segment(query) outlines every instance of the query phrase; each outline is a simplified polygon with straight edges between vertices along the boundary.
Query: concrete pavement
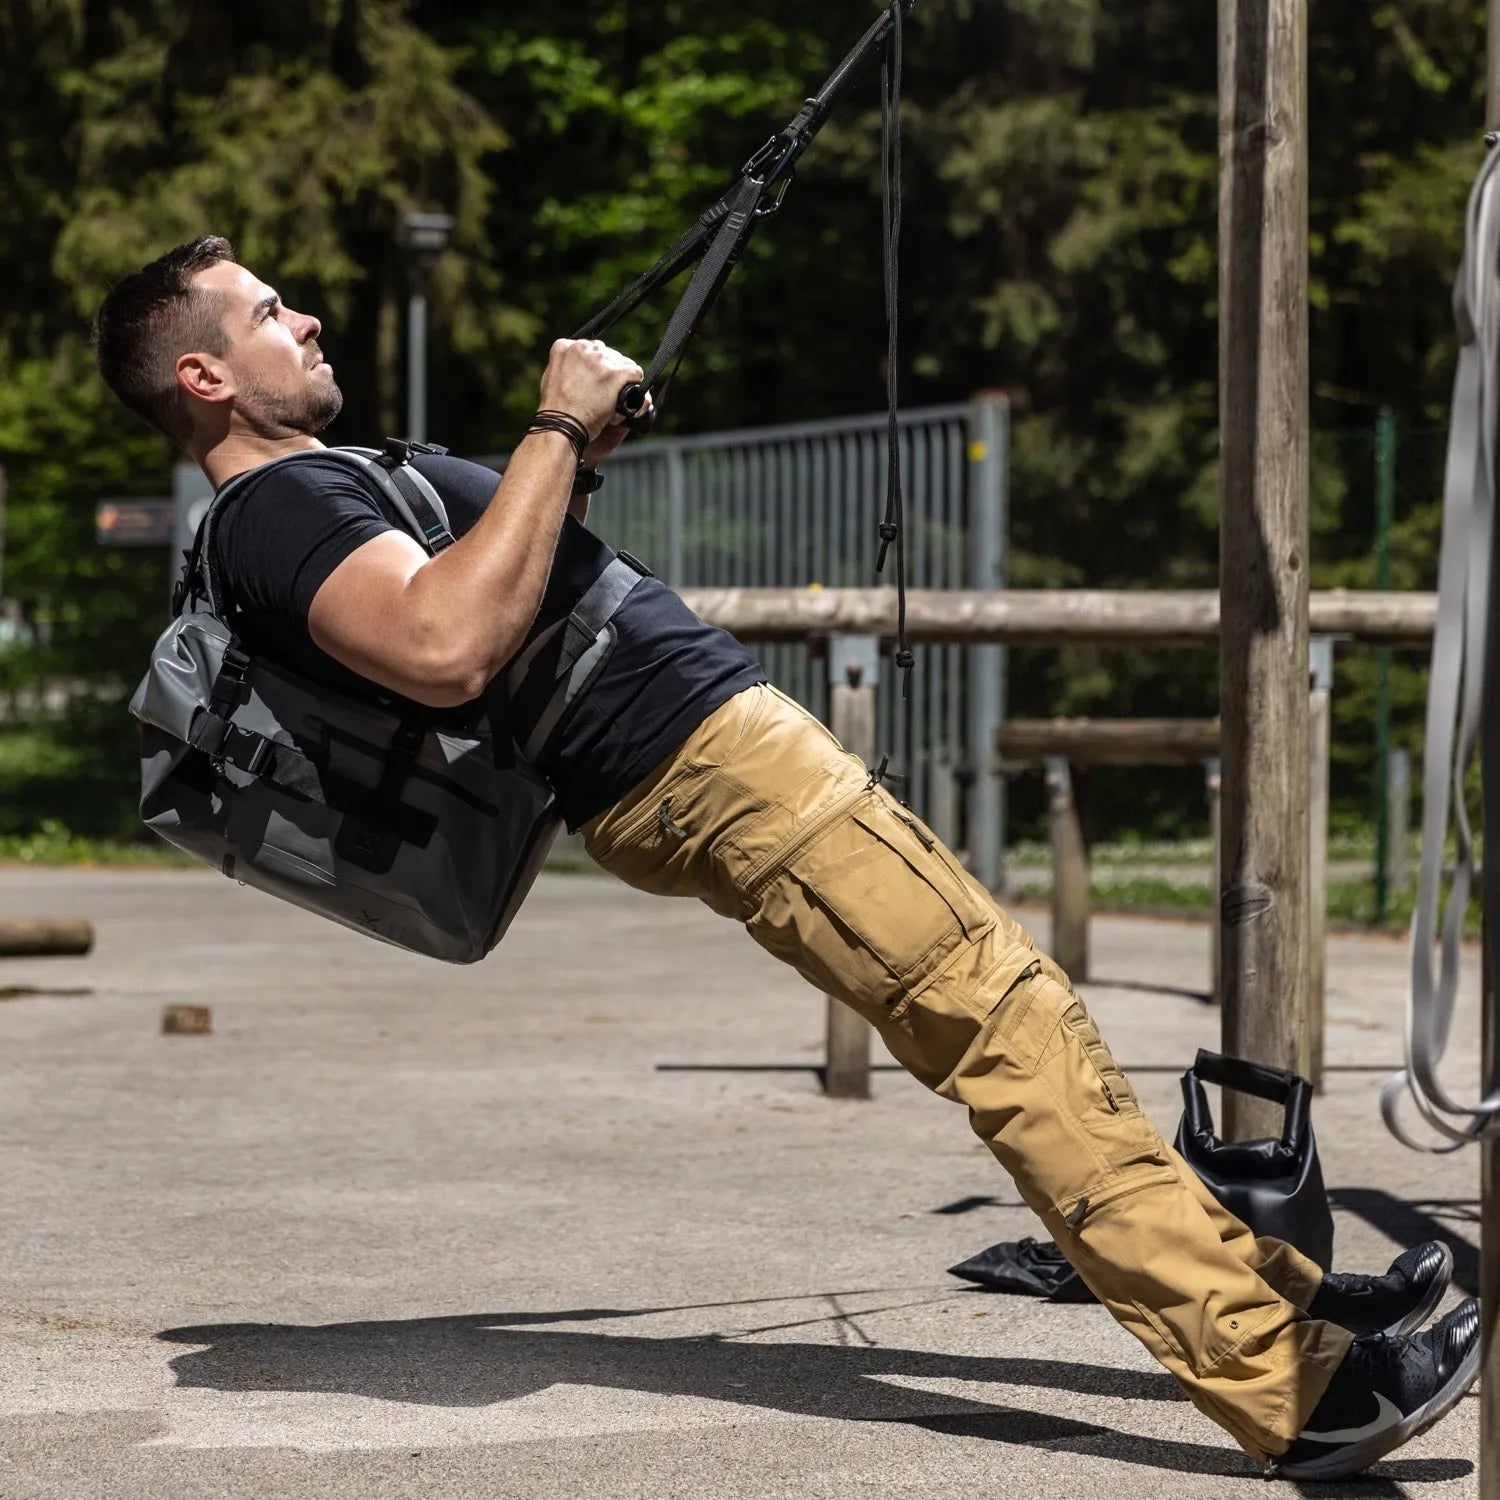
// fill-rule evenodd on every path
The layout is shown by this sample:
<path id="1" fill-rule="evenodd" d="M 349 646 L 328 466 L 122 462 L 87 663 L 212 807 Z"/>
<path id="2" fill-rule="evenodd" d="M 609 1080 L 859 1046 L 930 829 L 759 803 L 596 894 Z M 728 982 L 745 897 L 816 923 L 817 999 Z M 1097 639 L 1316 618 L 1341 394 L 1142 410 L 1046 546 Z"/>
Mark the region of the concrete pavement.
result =
<path id="1" fill-rule="evenodd" d="M 209 874 L 0 870 L 0 902 L 8 913 L 89 915 L 100 939 L 86 960 L 8 960 L 0 969 L 0 1498 L 18 1500 L 439 1496 L 602 1497 L 1267 1496 L 1248 1463 L 1098 1307 L 1057 1306 L 965 1290 L 943 1268 L 994 1241 L 1033 1232 L 1036 1223 L 957 1112 L 888 1066 L 870 1104 L 828 1102 L 818 1088 L 822 1002 L 735 930 L 692 904 L 650 901 L 596 876 L 546 876 L 500 951 L 475 969 L 442 968 L 345 933 Z M 1375 1111 L 1378 1085 L 1399 1058 L 1404 946 L 1388 939 L 1335 938 L 1330 947 L 1329 1089 L 1314 1108 L 1344 1268 L 1381 1269 L 1401 1244 L 1446 1236 L 1470 1286 L 1477 1271 L 1477 1156 L 1422 1158 L 1388 1139 Z M 1154 1117 L 1170 1133 L 1180 1110 L 1177 1075 L 1219 1026 L 1199 997 L 1207 967 L 1201 926 L 1099 918 L 1087 998 Z M 1476 1497 L 1478 1404 L 1474 1399 L 1362 1481 L 1309 1494 Z M 159 1010 L 169 1000 L 212 1003 L 213 1036 L 161 1036 Z"/>

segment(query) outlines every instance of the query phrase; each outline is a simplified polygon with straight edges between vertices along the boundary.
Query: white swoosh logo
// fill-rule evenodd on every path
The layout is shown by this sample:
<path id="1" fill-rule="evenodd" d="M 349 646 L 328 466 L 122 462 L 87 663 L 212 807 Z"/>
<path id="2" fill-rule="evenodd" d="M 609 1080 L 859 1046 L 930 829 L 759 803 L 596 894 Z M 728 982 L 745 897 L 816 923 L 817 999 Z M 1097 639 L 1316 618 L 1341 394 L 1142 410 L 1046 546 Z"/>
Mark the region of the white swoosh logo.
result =
<path id="1" fill-rule="evenodd" d="M 1318 1432 L 1306 1429 L 1299 1435 L 1300 1439 L 1334 1443 L 1353 1442 L 1377 1434 L 1404 1421 L 1404 1414 L 1392 1401 L 1381 1393 L 1374 1392 L 1378 1407 L 1377 1415 L 1368 1423 L 1360 1427 Z"/>

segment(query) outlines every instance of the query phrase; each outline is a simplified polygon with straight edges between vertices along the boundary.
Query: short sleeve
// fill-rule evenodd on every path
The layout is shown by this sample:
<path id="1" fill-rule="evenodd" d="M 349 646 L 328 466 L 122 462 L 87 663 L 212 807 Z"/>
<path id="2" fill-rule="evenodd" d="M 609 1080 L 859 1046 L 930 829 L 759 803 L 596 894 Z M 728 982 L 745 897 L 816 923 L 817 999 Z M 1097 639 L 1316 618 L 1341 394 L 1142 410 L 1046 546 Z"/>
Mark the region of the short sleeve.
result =
<path id="1" fill-rule="evenodd" d="M 361 482 L 340 464 L 312 459 L 279 466 L 228 503 L 218 521 L 216 551 L 232 598 L 242 611 L 306 633 L 310 604 L 321 586 L 342 562 L 367 541 L 394 528 Z"/>

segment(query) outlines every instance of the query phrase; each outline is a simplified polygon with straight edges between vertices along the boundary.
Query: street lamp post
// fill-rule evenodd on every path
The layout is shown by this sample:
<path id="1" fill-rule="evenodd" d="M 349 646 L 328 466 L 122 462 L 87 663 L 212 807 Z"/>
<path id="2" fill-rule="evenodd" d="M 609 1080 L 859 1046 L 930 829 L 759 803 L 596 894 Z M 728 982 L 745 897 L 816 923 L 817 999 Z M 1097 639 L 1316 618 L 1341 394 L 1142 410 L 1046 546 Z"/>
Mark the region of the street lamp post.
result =
<path id="1" fill-rule="evenodd" d="M 427 350 L 426 330 L 427 320 L 426 278 L 429 265 L 446 247 L 454 222 L 453 216 L 441 214 L 407 214 L 403 221 L 403 247 L 407 253 L 410 275 L 407 328 L 408 379 L 407 384 L 407 437 L 416 441 L 426 441 Z"/>

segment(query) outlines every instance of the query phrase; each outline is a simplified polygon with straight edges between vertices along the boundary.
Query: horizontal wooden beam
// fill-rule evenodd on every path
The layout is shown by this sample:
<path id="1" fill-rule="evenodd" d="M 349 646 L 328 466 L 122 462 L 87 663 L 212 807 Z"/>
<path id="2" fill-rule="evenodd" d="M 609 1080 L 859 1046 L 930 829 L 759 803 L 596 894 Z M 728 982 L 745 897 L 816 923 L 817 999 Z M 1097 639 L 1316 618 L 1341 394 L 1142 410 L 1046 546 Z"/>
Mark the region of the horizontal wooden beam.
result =
<path id="1" fill-rule="evenodd" d="M 1046 720 L 1010 720 L 997 731 L 996 746 L 1002 762 L 1037 763 L 1052 755 L 1079 764 L 1108 765 L 1194 765 L 1219 754 L 1220 730 L 1219 719 L 1111 719 L 1061 718 Z"/>
<path id="2" fill-rule="evenodd" d="M 1211 647 L 1218 643 L 1219 603 L 1217 591 L 921 590 L 907 594 L 907 630 L 913 641 L 980 644 Z M 831 634 L 895 635 L 896 597 L 894 589 L 751 588 L 683 589 L 683 597 L 700 616 L 746 640 L 794 640 Z M 1437 607 L 1434 593 L 1335 590 L 1311 594 L 1311 633 L 1334 635 L 1374 645 L 1419 648 L 1430 644 Z"/>

